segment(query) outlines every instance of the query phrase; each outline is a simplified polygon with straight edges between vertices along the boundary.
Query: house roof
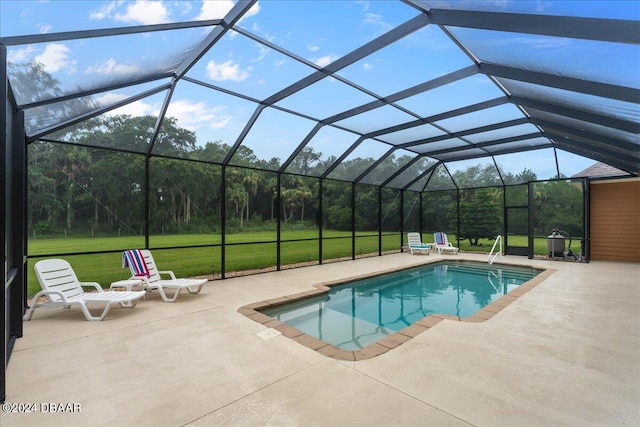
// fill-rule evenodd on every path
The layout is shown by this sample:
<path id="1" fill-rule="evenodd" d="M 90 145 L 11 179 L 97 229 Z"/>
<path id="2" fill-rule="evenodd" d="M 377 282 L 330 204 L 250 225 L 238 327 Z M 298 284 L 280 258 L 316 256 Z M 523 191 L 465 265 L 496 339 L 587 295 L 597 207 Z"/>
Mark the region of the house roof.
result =
<path id="1" fill-rule="evenodd" d="M 621 170 L 601 162 L 597 162 L 572 176 L 574 178 L 598 177 L 623 176 L 627 174 Z"/>

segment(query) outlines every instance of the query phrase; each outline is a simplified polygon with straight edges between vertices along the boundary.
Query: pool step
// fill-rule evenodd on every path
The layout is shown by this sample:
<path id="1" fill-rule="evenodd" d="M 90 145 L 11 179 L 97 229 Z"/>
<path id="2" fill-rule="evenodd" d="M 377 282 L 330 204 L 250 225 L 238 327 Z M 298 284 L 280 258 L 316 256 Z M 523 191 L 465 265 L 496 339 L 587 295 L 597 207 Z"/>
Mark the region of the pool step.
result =
<path id="1" fill-rule="evenodd" d="M 510 279 L 525 282 L 536 276 L 538 272 L 534 270 L 529 270 L 525 271 L 515 268 L 510 267 L 504 268 L 494 265 L 490 266 L 486 265 L 476 265 L 454 264 L 448 264 L 446 269 L 452 269 L 450 270 L 470 274 L 481 275 L 485 275 L 491 272 L 506 279 Z"/>

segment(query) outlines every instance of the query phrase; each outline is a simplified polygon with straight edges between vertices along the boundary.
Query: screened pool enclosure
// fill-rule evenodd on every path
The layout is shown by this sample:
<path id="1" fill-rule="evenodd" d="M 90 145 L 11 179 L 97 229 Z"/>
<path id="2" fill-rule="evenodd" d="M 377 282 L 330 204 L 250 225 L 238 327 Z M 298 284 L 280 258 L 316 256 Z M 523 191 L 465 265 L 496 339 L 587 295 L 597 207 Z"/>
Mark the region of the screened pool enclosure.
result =
<path id="1" fill-rule="evenodd" d="M 119 261 L 123 249 L 152 248 L 156 257 L 181 275 L 225 278 L 235 274 L 401 252 L 407 231 L 421 231 L 426 242 L 435 231 L 444 231 L 461 250 L 488 251 L 497 235 L 506 236 L 506 253 L 528 256 L 545 255 L 544 239 L 556 227 L 568 232 L 588 260 L 590 180 L 638 176 L 640 169 L 640 7 L 637 2 L 399 1 L 274 1 L 200 2 L 144 2 L 3 2 L 0 25 L 0 76 L 2 80 L 2 178 L 4 360 L 8 360 L 14 339 L 22 335 L 22 312 L 37 285 L 31 264 L 44 257 L 62 257 L 104 285 L 127 276 Z M 60 15 L 52 30 L 38 32 L 35 21 Z M 595 163 L 606 165 L 606 177 L 582 173 Z M 74 20 L 61 11 L 77 9 L 83 12 Z M 152 21 L 151 7 L 164 11 Z"/>

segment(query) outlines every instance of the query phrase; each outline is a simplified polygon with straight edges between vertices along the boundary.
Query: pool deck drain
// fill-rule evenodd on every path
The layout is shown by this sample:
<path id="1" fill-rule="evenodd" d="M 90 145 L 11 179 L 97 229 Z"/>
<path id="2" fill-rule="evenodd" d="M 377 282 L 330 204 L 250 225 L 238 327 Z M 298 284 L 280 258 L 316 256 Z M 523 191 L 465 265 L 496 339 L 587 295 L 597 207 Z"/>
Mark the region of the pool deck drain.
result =
<path id="1" fill-rule="evenodd" d="M 282 335 L 282 333 L 281 332 L 277 330 L 272 328 L 267 329 L 257 333 L 256 335 L 264 340 L 268 340 L 276 337 Z"/>

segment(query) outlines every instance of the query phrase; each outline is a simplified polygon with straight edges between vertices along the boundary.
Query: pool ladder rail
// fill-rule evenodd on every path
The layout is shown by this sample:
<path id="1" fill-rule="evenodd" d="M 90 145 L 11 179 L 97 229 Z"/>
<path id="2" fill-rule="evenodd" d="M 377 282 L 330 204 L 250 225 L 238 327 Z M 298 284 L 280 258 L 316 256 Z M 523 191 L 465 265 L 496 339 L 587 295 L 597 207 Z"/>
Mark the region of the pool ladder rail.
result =
<path id="1" fill-rule="evenodd" d="M 502 238 L 501 235 L 497 235 L 496 239 L 488 257 L 488 264 L 493 264 L 493 263 L 498 256 L 502 256 L 503 250 L 502 242 Z M 494 254 L 495 247 L 499 244 L 499 250 Z"/>
<path id="2" fill-rule="evenodd" d="M 500 289 L 503 288 L 502 271 L 503 270 L 498 270 L 499 275 L 498 275 L 492 271 L 488 271 L 488 280 L 489 282 L 496 292 L 496 294 L 500 294 Z M 500 286 L 496 286 L 491 277 L 492 276 L 493 276 L 497 279 Z"/>

